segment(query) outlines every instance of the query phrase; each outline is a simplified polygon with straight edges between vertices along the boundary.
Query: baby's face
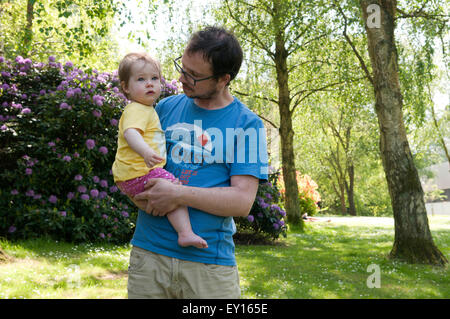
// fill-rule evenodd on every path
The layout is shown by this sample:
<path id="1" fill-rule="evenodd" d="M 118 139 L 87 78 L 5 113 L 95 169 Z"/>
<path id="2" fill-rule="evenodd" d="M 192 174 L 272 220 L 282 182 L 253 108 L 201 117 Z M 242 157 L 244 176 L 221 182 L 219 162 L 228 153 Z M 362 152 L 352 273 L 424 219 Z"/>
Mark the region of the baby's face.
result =
<path id="1" fill-rule="evenodd" d="M 157 68 L 152 64 L 139 60 L 132 66 L 131 71 L 131 75 L 127 85 L 123 87 L 125 94 L 126 92 L 130 100 L 149 106 L 153 105 L 160 95 L 161 89 L 161 85 L 159 72 Z"/>

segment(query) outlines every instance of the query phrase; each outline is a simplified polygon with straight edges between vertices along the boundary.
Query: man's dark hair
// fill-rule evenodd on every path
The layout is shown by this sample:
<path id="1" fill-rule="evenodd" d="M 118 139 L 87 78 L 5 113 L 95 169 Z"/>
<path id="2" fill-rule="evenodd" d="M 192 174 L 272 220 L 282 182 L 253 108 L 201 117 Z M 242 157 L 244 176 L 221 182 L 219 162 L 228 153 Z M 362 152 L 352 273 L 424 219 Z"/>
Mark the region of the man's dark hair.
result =
<path id="1" fill-rule="evenodd" d="M 228 74 L 231 76 L 230 81 L 234 79 L 238 73 L 242 63 L 243 57 L 242 49 L 236 37 L 232 33 L 221 27 L 209 26 L 202 30 L 198 31 L 192 35 L 187 47 L 187 52 L 190 54 L 202 51 L 204 59 L 208 61 L 212 64 L 213 74 L 216 78 Z"/>

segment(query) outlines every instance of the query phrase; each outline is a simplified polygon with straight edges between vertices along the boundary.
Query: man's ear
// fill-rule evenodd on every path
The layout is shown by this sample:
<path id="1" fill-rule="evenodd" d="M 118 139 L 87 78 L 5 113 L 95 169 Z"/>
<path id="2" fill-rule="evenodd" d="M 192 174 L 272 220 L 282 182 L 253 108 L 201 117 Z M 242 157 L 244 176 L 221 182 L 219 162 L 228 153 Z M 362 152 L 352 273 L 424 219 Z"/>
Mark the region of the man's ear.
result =
<path id="1" fill-rule="evenodd" d="M 231 79 L 231 75 L 230 74 L 226 74 L 220 77 L 219 78 L 219 82 L 223 83 L 224 87 L 228 85 Z"/>

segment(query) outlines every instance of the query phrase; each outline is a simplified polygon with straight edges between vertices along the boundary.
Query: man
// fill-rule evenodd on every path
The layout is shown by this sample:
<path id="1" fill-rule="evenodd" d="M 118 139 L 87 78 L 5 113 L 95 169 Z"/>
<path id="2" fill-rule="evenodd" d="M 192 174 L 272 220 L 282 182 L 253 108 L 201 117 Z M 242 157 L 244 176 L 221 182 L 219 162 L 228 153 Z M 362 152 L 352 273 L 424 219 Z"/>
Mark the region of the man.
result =
<path id="1" fill-rule="evenodd" d="M 267 179 L 267 154 L 264 128 L 261 120 L 229 92 L 229 82 L 236 77 L 243 59 L 242 49 L 234 36 L 222 28 L 208 27 L 192 36 L 182 56 L 173 62 L 179 72 L 184 94 L 168 97 L 157 105 L 156 110 L 166 135 L 167 151 L 167 162 L 166 169 L 178 177 L 182 184 L 176 184 L 160 179 L 150 180 L 145 191 L 134 198 L 138 201 L 147 201 L 146 213 L 140 209 L 132 243 L 133 247 L 130 258 L 128 289 L 128 298 L 240 298 L 240 289 L 232 236 L 235 232 L 234 216 L 247 216 L 255 199 L 259 181 Z M 188 206 L 192 227 L 195 233 L 207 241 L 208 248 L 183 247 L 177 246 L 177 235 L 164 216 L 178 206 Z"/>

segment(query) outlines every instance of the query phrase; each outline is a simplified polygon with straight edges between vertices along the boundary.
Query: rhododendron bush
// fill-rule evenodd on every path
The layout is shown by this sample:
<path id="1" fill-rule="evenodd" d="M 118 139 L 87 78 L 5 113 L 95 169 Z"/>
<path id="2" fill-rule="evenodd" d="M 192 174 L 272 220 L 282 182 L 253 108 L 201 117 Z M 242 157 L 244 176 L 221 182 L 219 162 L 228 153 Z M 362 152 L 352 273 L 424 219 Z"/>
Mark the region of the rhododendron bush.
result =
<path id="1" fill-rule="evenodd" d="M 269 238 L 273 240 L 277 239 L 281 235 L 286 237 L 287 230 L 287 226 L 285 222 L 286 213 L 282 207 L 282 196 L 278 188 L 278 181 L 280 172 L 270 167 L 268 182 L 259 185 L 255 201 L 248 216 L 244 218 L 235 218 L 238 232 L 249 230 L 251 230 L 254 235 L 261 235 Z"/>
<path id="2" fill-rule="evenodd" d="M 299 171 L 296 171 L 296 178 L 298 186 L 299 192 L 299 202 L 301 211 L 301 215 L 307 214 L 311 216 L 318 212 L 320 208 L 318 203 L 321 201 L 321 197 L 318 191 L 317 192 L 318 187 L 317 183 L 307 174 L 302 175 Z M 278 182 L 282 185 L 280 192 L 284 194 L 284 182 L 281 174 Z"/>
<path id="3" fill-rule="evenodd" d="M 119 89 L 117 73 L 101 73 L 95 70 L 80 70 L 70 62 L 58 63 L 50 56 L 48 63 L 37 63 L 19 56 L 12 62 L 0 57 L 0 235 L 9 238 L 27 238 L 47 235 L 56 239 L 71 241 L 98 241 L 127 242 L 133 233 L 136 209 L 113 183 L 111 168 L 115 156 L 119 118 L 126 101 Z M 167 83 L 163 88 L 163 96 L 177 93 L 175 83 Z"/>

